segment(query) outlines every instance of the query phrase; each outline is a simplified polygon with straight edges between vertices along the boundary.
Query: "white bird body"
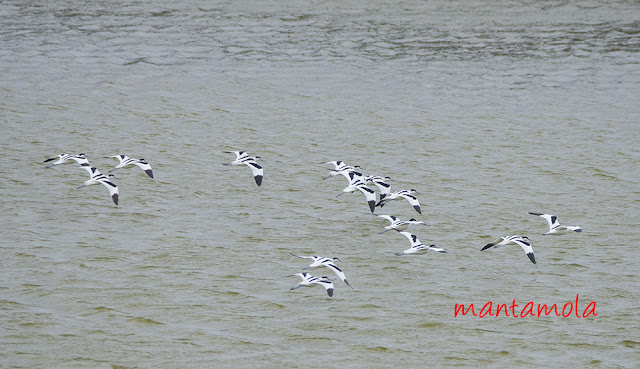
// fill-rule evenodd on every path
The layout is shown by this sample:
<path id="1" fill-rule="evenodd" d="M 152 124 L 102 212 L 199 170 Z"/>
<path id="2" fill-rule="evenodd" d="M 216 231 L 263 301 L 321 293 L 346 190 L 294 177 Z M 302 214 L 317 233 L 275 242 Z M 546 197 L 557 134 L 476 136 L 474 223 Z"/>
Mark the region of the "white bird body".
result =
<path id="1" fill-rule="evenodd" d="M 394 216 L 390 215 L 383 215 L 371 214 L 386 219 L 392 223 L 384 228 L 386 230 L 378 233 L 380 234 L 384 233 L 390 230 L 404 231 L 408 229 L 409 225 L 429 225 L 421 221 L 418 221 L 413 218 L 409 220 L 402 220 Z"/>
<path id="2" fill-rule="evenodd" d="M 51 164 L 46 166 L 48 168 L 54 167 L 54 166 L 62 164 L 69 164 L 72 160 L 81 165 L 88 162 L 85 153 L 80 153 L 78 154 L 61 154 L 57 155 L 58 160 Z M 42 162 L 44 163 L 56 160 L 55 156 L 54 158 L 49 158 Z"/>
<path id="3" fill-rule="evenodd" d="M 364 181 L 361 173 L 355 172 L 349 172 L 349 185 L 341 191 L 344 191 L 336 196 L 336 197 L 340 196 L 346 193 L 350 193 L 358 190 L 364 194 L 369 205 L 371 212 L 373 213 L 375 209 L 376 199 L 375 191 L 369 188 Z"/>
<path id="4" fill-rule="evenodd" d="M 390 177 L 374 176 L 365 176 L 364 178 L 365 182 L 369 183 L 373 183 L 374 185 L 378 187 L 380 194 L 380 200 L 381 200 L 387 196 L 390 192 L 390 185 L 385 181 L 390 181 L 391 179 Z"/>
<path id="5" fill-rule="evenodd" d="M 559 221 L 557 216 L 549 214 L 538 213 L 532 212 L 528 213 L 534 215 L 544 218 L 547 222 L 549 226 L 549 231 L 542 235 L 560 235 L 572 232 L 583 232 L 579 226 L 566 226 L 560 225 Z"/>
<path id="6" fill-rule="evenodd" d="M 305 286 L 312 286 L 315 284 L 323 286 L 326 290 L 329 297 L 333 297 L 334 286 L 332 282 L 326 276 L 320 277 L 322 278 L 315 277 L 305 272 L 301 272 L 303 273 L 298 273 L 291 276 L 298 276 L 302 279 L 297 286 L 289 289 L 292 290 Z"/>
<path id="7" fill-rule="evenodd" d="M 153 174 L 152 169 L 149 163 L 143 159 L 133 159 L 125 155 L 113 155 L 106 158 L 116 158 L 121 162 L 114 168 L 108 172 L 112 172 L 116 170 L 124 167 L 128 165 L 135 165 L 141 168 L 149 177 L 153 178 Z"/>
<path id="8" fill-rule="evenodd" d="M 491 248 L 495 248 L 512 243 L 519 245 L 524 251 L 530 259 L 532 263 L 536 264 L 536 263 L 532 247 L 529 238 L 525 236 L 520 237 L 520 236 L 515 235 L 513 236 L 506 236 L 500 237 L 484 246 L 481 251 Z"/>
<path id="9" fill-rule="evenodd" d="M 83 185 L 79 186 L 78 189 L 84 187 L 100 183 L 104 185 L 109 191 L 111 197 L 116 206 L 118 204 L 119 192 L 116 184 L 110 181 L 107 176 L 103 174 L 96 168 L 90 166 L 87 162 L 86 166 L 84 163 L 81 167 L 85 169 L 89 172 L 90 179 L 84 182 Z"/>
<path id="10" fill-rule="evenodd" d="M 421 214 L 421 210 L 419 202 L 417 198 L 412 194 L 419 192 L 414 189 L 409 190 L 403 190 L 390 193 L 378 202 L 377 206 L 383 207 L 387 203 L 391 201 L 403 198 L 407 200 L 419 214 Z"/>
<path id="11" fill-rule="evenodd" d="M 256 161 L 256 159 L 262 159 L 258 156 L 253 157 L 249 155 L 243 151 L 225 151 L 225 153 L 233 153 L 236 155 L 236 159 L 229 163 L 224 163 L 224 165 L 235 165 L 233 166 L 242 165 L 247 165 L 251 170 L 256 183 L 260 187 L 262 182 L 263 176 L 263 167 L 259 165 Z"/>
<path id="12" fill-rule="evenodd" d="M 329 175 L 323 178 L 324 179 L 339 175 L 342 175 L 349 180 L 349 173 L 354 172 L 361 169 L 359 165 L 351 166 L 348 165 L 342 161 L 332 161 L 328 162 L 325 162 L 325 164 L 333 164 L 334 168 Z"/>
<path id="13" fill-rule="evenodd" d="M 403 231 L 397 231 L 407 237 L 411 243 L 411 248 L 407 249 L 400 253 L 396 253 L 397 256 L 413 254 L 418 255 L 426 253 L 430 250 L 442 253 L 447 253 L 444 249 L 436 247 L 435 245 L 430 245 L 428 246 L 421 243 L 417 236 L 409 232 Z"/>
<path id="14" fill-rule="evenodd" d="M 335 263 L 337 261 L 341 261 L 336 257 L 332 258 L 332 259 L 324 257 L 316 256 L 300 256 L 292 253 L 290 254 L 296 257 L 306 259 L 311 259 L 314 261 L 308 266 L 303 268 L 304 270 L 321 266 L 324 266 L 330 269 L 346 284 L 351 287 L 351 286 L 348 282 L 344 273 Z"/>

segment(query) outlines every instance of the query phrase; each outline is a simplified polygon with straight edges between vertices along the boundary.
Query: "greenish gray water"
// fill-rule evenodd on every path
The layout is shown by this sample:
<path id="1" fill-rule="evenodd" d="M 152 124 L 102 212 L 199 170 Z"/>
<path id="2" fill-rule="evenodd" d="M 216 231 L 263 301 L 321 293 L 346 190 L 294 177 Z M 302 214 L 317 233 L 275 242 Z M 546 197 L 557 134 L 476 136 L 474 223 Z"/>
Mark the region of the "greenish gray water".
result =
<path id="1" fill-rule="evenodd" d="M 418 2 L 400 2 L 220 2 L 127 2 L 7 1 L 0 3 L 0 143 L 3 154 L 0 158 L 3 237 L 0 249 L 0 366 L 8 368 L 106 368 L 317 367 L 349 368 L 428 367 L 586 367 L 631 368 L 639 366 L 638 246 L 640 138 L 638 132 L 640 84 L 638 4 L 631 2 Z M 324 180 L 330 159 L 361 165 L 366 173 L 393 177 L 392 189 L 417 188 L 424 213 L 420 217 L 406 202 L 391 203 L 376 213 L 419 218 L 432 226 L 412 229 L 422 241 L 444 247 L 449 253 L 396 258 L 393 254 L 410 246 L 401 234 L 377 234 L 386 223 L 370 215 L 362 194 L 335 197 L 347 183 L 342 177 Z M 136 167 L 116 171 L 121 204 L 115 208 L 101 185 L 76 190 L 87 174 L 71 165 L 45 169 L 41 160 L 62 152 L 84 152 L 103 173 L 117 163 L 102 156 L 120 154 L 146 158 L 154 168 L 154 181 Z M 597 317 L 454 317 L 455 304 L 518 303 L 566 304 L 580 294 L 580 311 L 595 300 Z M 337 256 L 354 289 L 337 281 L 333 299 L 318 287 L 291 290 L 305 262 L 288 253 Z M 222 151 L 240 149 L 262 156 L 265 169 L 264 185 L 256 187 L 247 168 L 222 166 L 234 158 Z M 479 248 L 496 237 L 513 233 L 531 237 L 538 265 L 530 263 L 520 248 L 509 246 L 481 254 Z M 546 223 L 528 211 L 555 213 L 565 225 L 581 225 L 583 233 L 543 238 Z M 330 275 L 328 270 L 312 270 L 313 275 Z"/>

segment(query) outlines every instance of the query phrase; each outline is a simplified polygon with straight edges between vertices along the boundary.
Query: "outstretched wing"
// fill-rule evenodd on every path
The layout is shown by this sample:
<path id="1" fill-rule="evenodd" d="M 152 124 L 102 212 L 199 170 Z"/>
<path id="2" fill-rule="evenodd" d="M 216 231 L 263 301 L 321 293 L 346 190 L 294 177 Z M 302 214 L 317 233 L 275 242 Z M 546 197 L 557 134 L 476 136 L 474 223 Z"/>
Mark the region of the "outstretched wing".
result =
<path id="1" fill-rule="evenodd" d="M 380 215 L 378 214 L 377 216 L 385 219 L 392 223 L 397 220 L 397 217 L 390 215 Z M 376 215 L 375 213 L 374 215 Z"/>
<path id="2" fill-rule="evenodd" d="M 87 160 L 86 157 L 73 155 L 69 158 L 75 161 L 80 165 L 87 164 L 89 164 L 88 158 Z"/>
<path id="3" fill-rule="evenodd" d="M 241 160 L 248 156 L 248 155 L 246 152 L 242 151 L 226 151 L 226 153 L 234 153 L 236 156 L 236 160 Z"/>
<path id="4" fill-rule="evenodd" d="M 522 248 L 532 262 L 532 263 L 536 264 L 536 263 L 533 251 L 531 244 L 524 240 L 524 239 L 518 238 L 520 239 L 515 239 L 511 241 L 515 243 L 522 247 Z"/>
<path id="5" fill-rule="evenodd" d="M 152 169 L 150 165 L 150 164 L 143 159 L 140 159 L 132 163 L 138 166 L 145 171 L 145 172 L 149 177 L 154 178 L 153 175 Z"/>
<path id="6" fill-rule="evenodd" d="M 323 286 L 326 290 L 329 297 L 332 297 L 333 295 L 334 290 L 334 286 L 332 282 L 328 280 L 323 278 L 324 279 L 317 279 L 309 282 L 312 283 L 319 284 Z"/>
<path id="7" fill-rule="evenodd" d="M 118 205 L 119 192 L 116 184 L 112 182 L 107 179 L 100 179 L 99 182 L 103 184 L 109 191 L 111 197 L 116 206 L 117 205 Z"/>
<path id="8" fill-rule="evenodd" d="M 253 160 L 249 160 L 244 162 L 244 164 L 245 164 L 251 168 L 252 172 L 253 175 L 257 185 L 260 186 L 262 182 L 263 176 L 263 168 Z"/>
<path id="9" fill-rule="evenodd" d="M 315 257 L 313 256 L 301 256 L 291 253 L 290 253 L 291 255 L 299 258 L 308 259 L 312 259 Z"/>
<path id="10" fill-rule="evenodd" d="M 554 215 L 548 214 L 539 213 L 529 212 L 530 214 L 539 216 L 543 218 L 547 221 L 550 230 L 552 230 L 559 225 L 558 217 Z"/>
<path id="11" fill-rule="evenodd" d="M 348 282 L 344 273 L 341 269 L 332 262 L 329 261 L 322 264 L 332 270 L 343 282 L 351 287 L 351 286 Z"/>
<path id="12" fill-rule="evenodd" d="M 367 187 L 363 184 L 356 187 L 365 195 L 371 211 L 373 213 L 375 209 L 376 202 L 376 198 L 375 191 Z"/>
<path id="13" fill-rule="evenodd" d="M 421 214 L 421 210 L 419 202 L 417 198 L 412 195 L 408 194 L 402 194 L 400 195 L 409 201 L 409 202 L 418 213 Z"/>
<path id="14" fill-rule="evenodd" d="M 505 239 L 502 237 L 500 237 L 485 245 L 481 250 L 482 251 L 483 251 L 492 247 L 496 247 L 496 248 L 500 246 L 500 243 Z"/>
<path id="15" fill-rule="evenodd" d="M 389 194 L 390 194 L 390 184 L 386 183 L 382 177 L 378 176 L 367 176 L 369 177 L 365 177 L 365 180 L 372 183 L 377 186 L 380 192 L 380 198 L 381 200 Z"/>
<path id="16" fill-rule="evenodd" d="M 109 158 L 117 158 L 121 164 L 131 158 L 127 157 L 129 156 L 123 155 L 115 155 L 113 156 L 109 156 Z"/>
<path id="17" fill-rule="evenodd" d="M 435 245 L 431 245 L 427 247 L 429 248 L 427 249 L 441 253 L 445 253 L 447 252 L 443 249 L 435 246 Z"/>
<path id="18" fill-rule="evenodd" d="M 408 238 L 411 243 L 412 247 L 414 247 L 420 245 L 421 245 L 421 243 L 416 235 L 406 231 L 397 231 L 401 234 Z"/>

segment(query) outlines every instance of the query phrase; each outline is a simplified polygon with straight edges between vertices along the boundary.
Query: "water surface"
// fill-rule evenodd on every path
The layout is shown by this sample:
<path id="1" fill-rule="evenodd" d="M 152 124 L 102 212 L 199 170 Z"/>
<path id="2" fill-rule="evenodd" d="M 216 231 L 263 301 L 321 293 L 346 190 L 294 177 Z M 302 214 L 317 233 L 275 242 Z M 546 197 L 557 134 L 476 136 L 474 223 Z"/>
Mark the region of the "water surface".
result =
<path id="1" fill-rule="evenodd" d="M 6 1 L 0 4 L 0 144 L 4 155 L 0 157 L 3 239 L 0 249 L 0 318 L 3 368 L 89 368 L 334 367 L 358 368 L 419 367 L 637 367 L 640 324 L 637 295 L 639 175 L 638 99 L 640 89 L 638 4 L 628 2 L 408 2 L 198 2 Z M 421 192 L 422 216 L 404 202 L 394 202 L 375 212 L 423 220 L 432 226 L 413 229 L 422 241 L 444 247 L 449 253 L 402 257 L 393 254 L 410 246 L 402 235 L 380 232 L 386 221 L 370 216 L 362 194 L 335 197 L 347 184 L 341 176 L 323 180 L 332 159 L 360 165 L 366 173 L 392 177 L 392 189 L 415 188 Z M 122 154 L 148 159 L 155 171 L 153 181 L 136 167 L 116 171 L 121 205 L 113 206 L 101 185 L 76 190 L 87 174 L 72 165 L 46 169 L 40 162 L 60 152 L 83 152 L 104 173 L 118 162 L 103 156 Z M 595 300 L 597 317 L 454 317 L 455 304 L 515 303 L 574 304 L 578 294 L 580 311 Z M 320 287 L 291 290 L 305 261 L 288 254 L 338 256 L 354 290 L 336 280 L 335 296 L 329 299 Z M 265 180 L 258 189 L 247 168 L 222 166 L 234 158 L 224 150 L 245 150 L 264 158 Z M 501 235 L 522 234 L 534 239 L 535 266 L 513 245 L 480 254 L 483 245 Z M 562 223 L 582 226 L 583 233 L 543 238 L 547 223 L 528 211 L 558 214 Z M 312 274 L 332 276 L 329 270 L 312 270 Z"/>

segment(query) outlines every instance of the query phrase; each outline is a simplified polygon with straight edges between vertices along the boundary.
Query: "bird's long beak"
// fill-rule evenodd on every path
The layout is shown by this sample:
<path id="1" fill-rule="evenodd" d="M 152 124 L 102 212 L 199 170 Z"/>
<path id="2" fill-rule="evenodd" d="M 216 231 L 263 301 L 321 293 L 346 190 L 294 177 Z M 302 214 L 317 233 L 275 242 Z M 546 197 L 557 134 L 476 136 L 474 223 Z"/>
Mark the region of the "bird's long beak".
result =
<path id="1" fill-rule="evenodd" d="M 347 192 L 342 192 L 339 194 L 335 196 L 338 197 L 346 193 Z"/>
<path id="2" fill-rule="evenodd" d="M 80 186 L 75 189 L 79 189 L 85 187 L 84 183 L 83 185 Z"/>

